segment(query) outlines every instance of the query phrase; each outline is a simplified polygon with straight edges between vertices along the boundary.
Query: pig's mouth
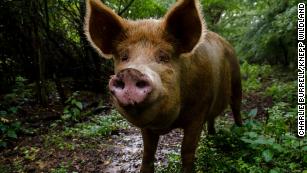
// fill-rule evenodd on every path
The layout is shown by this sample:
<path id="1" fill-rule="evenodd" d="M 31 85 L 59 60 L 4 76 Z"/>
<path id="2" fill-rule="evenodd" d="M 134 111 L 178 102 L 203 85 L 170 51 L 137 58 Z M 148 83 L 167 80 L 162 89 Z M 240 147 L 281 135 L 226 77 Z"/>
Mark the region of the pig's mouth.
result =
<path id="1" fill-rule="evenodd" d="M 148 93 L 145 98 L 141 98 L 145 96 L 135 94 L 132 92 L 133 93 L 128 93 L 121 97 L 117 97 L 116 95 L 113 95 L 113 99 L 115 103 L 123 109 L 130 112 L 131 111 L 136 111 L 141 112 L 145 109 L 153 102 L 152 93 Z"/>
<path id="2" fill-rule="evenodd" d="M 126 102 L 122 102 L 121 99 L 113 95 L 113 102 L 115 105 L 119 110 L 123 110 L 125 113 L 126 114 L 132 117 L 138 117 L 142 115 L 153 107 L 155 107 L 156 103 L 160 103 L 158 102 L 163 98 L 164 98 L 161 94 L 151 93 L 149 93 L 147 97 L 143 100 L 141 102 L 133 101 L 133 100 L 129 102 L 128 101 L 129 104 Z"/>
<path id="3" fill-rule="evenodd" d="M 116 102 L 115 104 L 126 112 L 130 115 L 139 115 L 141 114 L 149 107 L 150 103 L 149 99 L 147 99 L 139 103 L 137 102 L 131 101 L 131 104 L 127 104 L 120 102 L 118 98 L 114 97 L 112 98 L 114 98 L 114 102 Z"/>
<path id="4" fill-rule="evenodd" d="M 147 99 L 143 102 L 138 104 L 130 105 L 121 105 L 116 98 L 113 97 L 114 101 L 114 104 L 117 109 L 121 114 L 124 117 L 131 123 L 140 128 L 150 127 L 157 123 L 157 121 L 160 121 L 157 117 L 161 112 L 166 111 L 162 109 L 164 101 L 165 98 L 166 100 L 166 97 L 160 93 L 161 94 L 157 97 L 152 97 Z"/>

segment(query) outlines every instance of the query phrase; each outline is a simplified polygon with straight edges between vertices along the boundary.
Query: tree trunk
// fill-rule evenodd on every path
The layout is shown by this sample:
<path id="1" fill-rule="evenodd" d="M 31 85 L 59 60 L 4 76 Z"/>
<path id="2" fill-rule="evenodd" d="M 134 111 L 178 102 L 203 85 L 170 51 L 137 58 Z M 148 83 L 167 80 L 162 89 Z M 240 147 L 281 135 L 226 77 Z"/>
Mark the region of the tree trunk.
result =
<path id="1" fill-rule="evenodd" d="M 39 28 L 40 15 L 39 12 L 40 8 L 39 7 L 39 1 L 35 0 L 31 0 L 29 14 L 31 15 L 32 23 L 32 28 L 31 26 L 32 34 L 32 38 L 33 56 L 36 59 L 38 67 L 38 75 L 36 80 L 37 96 L 38 101 L 41 105 L 46 106 L 47 104 L 48 99 L 46 91 L 45 70 L 46 72 L 45 61 L 45 56 L 42 56 L 41 49 L 41 34 Z"/>

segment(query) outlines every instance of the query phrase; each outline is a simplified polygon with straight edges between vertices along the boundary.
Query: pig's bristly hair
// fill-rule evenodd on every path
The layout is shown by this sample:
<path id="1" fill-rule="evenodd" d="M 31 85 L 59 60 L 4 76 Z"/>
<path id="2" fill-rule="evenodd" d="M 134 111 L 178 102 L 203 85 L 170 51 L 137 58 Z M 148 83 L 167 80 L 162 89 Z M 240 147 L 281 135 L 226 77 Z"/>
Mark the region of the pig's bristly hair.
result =
<path id="1" fill-rule="evenodd" d="M 86 11 L 84 27 L 85 34 L 87 39 L 98 53 L 105 58 L 109 59 L 113 57 L 112 46 L 114 46 L 115 37 L 120 35 L 120 29 L 124 29 L 128 28 L 129 22 L 118 15 L 105 5 L 99 0 L 86 0 Z M 184 6 L 195 6 L 196 11 L 199 18 L 201 22 L 201 29 L 202 31 L 199 38 L 198 42 L 201 40 L 207 31 L 206 25 L 204 21 L 200 4 L 198 0 L 178 0 L 174 5 L 166 14 L 160 21 L 166 20 L 174 11 L 179 10 Z M 111 24 L 111 29 L 106 29 L 105 24 Z M 112 27 L 117 26 L 118 24 L 118 28 L 113 29 Z M 104 19 L 102 21 L 99 17 Z M 106 23 L 105 20 L 109 20 Z M 111 30 L 108 32 L 105 30 Z M 195 45 L 194 48 L 198 46 Z"/>

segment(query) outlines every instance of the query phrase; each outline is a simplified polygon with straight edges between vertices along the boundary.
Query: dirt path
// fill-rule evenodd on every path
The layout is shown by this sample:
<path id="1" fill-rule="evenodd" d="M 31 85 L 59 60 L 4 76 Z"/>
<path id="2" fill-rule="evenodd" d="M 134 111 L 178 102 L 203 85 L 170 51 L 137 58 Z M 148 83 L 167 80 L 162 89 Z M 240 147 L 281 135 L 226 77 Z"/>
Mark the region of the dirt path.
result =
<path id="1" fill-rule="evenodd" d="M 31 137 L 24 137 L 14 144 L 15 147 L 2 151 L 0 151 L 0 172 L 6 173 L 15 172 L 78 172 L 107 173 L 132 173 L 139 172 L 141 164 L 143 145 L 141 134 L 139 129 L 130 126 L 129 128 L 119 130 L 116 134 L 108 137 L 98 138 L 79 139 L 77 138 L 62 138 L 61 142 L 54 136 L 48 133 L 44 135 L 39 135 Z M 170 133 L 161 137 L 156 155 L 156 165 L 168 165 L 167 155 L 170 153 L 180 153 L 180 144 L 184 133 L 180 130 L 175 130 Z M 53 139 L 46 140 L 46 135 Z M 58 140 L 58 144 L 53 143 Z M 59 148 L 60 145 L 65 148 Z"/>
<path id="2" fill-rule="evenodd" d="M 138 172 L 140 168 L 143 148 L 142 139 L 139 129 L 132 127 L 127 130 L 120 132 L 119 135 L 114 135 L 109 138 L 108 143 L 105 144 L 107 148 L 106 152 L 110 153 L 109 157 L 105 162 L 105 169 L 101 172 L 108 173 L 131 173 Z M 168 161 L 167 160 L 167 155 L 174 152 L 180 153 L 180 144 L 183 136 L 183 132 L 181 130 L 177 129 L 168 134 L 161 137 L 159 143 L 158 149 L 156 155 L 156 165 L 167 165 Z"/>

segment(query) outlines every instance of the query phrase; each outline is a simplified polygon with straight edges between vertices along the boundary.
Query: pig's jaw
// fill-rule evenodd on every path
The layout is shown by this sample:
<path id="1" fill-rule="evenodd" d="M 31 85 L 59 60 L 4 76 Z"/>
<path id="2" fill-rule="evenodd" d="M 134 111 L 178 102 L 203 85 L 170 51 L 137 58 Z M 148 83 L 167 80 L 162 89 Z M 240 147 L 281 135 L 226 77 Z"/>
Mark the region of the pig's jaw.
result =
<path id="1" fill-rule="evenodd" d="M 140 104 L 124 106 L 118 101 L 116 97 L 113 97 L 113 101 L 116 108 L 120 113 L 120 114 L 124 117 L 131 123 L 136 126 L 141 128 L 146 126 L 152 122 L 155 118 L 155 115 L 151 114 L 150 116 L 149 113 L 150 112 L 154 112 L 157 106 L 156 102 L 158 102 L 159 98 L 149 101 L 149 99 Z"/>
<path id="2" fill-rule="evenodd" d="M 173 122 L 178 115 L 179 113 L 177 106 L 175 109 L 167 110 L 163 109 L 163 105 L 165 104 L 165 99 L 167 99 L 167 97 L 163 96 L 158 98 L 154 101 L 153 102 L 149 102 L 141 106 L 122 107 L 115 100 L 114 104 L 116 108 L 124 118 L 126 118 L 129 122 L 138 127 L 141 128 L 161 129 L 168 128 Z"/>

